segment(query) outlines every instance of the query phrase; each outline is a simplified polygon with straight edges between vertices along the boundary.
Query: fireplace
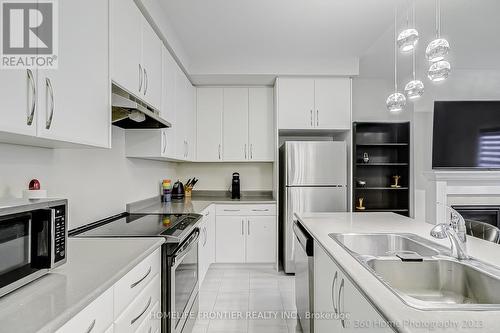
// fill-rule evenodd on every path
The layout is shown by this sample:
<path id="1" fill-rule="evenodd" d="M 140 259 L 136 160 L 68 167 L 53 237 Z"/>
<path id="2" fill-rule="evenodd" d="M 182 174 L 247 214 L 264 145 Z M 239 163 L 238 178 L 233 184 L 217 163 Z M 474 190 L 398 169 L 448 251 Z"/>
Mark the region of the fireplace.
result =
<path id="1" fill-rule="evenodd" d="M 451 206 L 456 210 L 467 220 L 473 220 L 487 223 L 496 227 L 500 228 L 500 206 L 493 206 L 475 205 L 465 206 L 461 205 Z"/>

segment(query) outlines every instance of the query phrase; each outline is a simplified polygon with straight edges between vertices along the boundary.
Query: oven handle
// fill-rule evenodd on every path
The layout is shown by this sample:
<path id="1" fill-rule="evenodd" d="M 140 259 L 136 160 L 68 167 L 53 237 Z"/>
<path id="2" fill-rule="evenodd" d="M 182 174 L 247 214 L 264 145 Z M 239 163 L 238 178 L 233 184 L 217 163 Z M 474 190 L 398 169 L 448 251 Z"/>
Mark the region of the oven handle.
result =
<path id="1" fill-rule="evenodd" d="M 171 266 L 174 267 L 177 261 L 182 261 L 184 258 L 197 242 L 198 242 L 200 234 L 200 230 L 197 228 L 189 238 L 184 244 L 188 244 L 188 246 L 186 247 L 182 246 L 180 250 L 174 254 Z"/>

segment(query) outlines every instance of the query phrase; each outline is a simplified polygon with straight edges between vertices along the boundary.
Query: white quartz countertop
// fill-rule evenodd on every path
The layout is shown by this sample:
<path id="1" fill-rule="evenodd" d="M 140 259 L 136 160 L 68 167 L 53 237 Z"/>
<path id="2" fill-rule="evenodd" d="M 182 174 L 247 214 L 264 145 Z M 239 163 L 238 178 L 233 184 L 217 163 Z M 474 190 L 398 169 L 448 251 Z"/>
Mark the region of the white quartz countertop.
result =
<path id="1" fill-rule="evenodd" d="M 74 238 L 68 238 L 68 260 L 66 264 L 56 269 L 52 272 L 13 292 L 0 298 L 0 332 L 10 333 L 39 332 L 53 332 L 83 309 L 122 277 L 135 266 L 163 244 L 164 238 L 94 238 L 90 239 Z"/>
<path id="2" fill-rule="evenodd" d="M 355 259 L 328 235 L 332 233 L 412 233 L 450 248 L 448 239 L 440 240 L 432 238 L 429 233 L 433 225 L 390 213 L 317 213 L 315 214 L 299 214 L 298 218 L 301 223 L 350 277 L 357 286 L 388 320 L 397 325 L 397 331 L 402 332 L 500 332 L 500 311 L 432 311 L 418 310 L 406 305 Z M 494 265 L 500 266 L 500 245 L 494 244 L 468 236 L 468 251 L 471 256 Z M 466 320 L 473 320 L 472 327 L 468 327 L 471 323 Z M 448 324 L 448 328 L 443 326 Z"/>
<path id="3" fill-rule="evenodd" d="M 208 196 L 202 196 L 204 197 L 188 198 L 182 201 L 174 201 L 166 203 L 160 202 L 160 201 L 139 209 L 131 211 L 131 213 L 158 214 L 182 214 L 191 213 L 200 214 L 208 207 L 213 204 L 275 204 L 277 201 L 267 196 L 260 196 L 250 197 L 234 200 L 226 197 Z"/>

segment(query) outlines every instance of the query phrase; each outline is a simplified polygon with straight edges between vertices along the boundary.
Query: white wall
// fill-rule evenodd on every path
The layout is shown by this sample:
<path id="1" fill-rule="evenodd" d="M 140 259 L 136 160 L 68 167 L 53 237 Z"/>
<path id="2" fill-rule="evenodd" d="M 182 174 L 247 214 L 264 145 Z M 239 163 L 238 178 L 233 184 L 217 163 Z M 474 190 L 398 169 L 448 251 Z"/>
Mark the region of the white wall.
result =
<path id="1" fill-rule="evenodd" d="M 190 178 L 196 177 L 200 179 L 194 190 L 226 190 L 230 187 L 233 172 L 239 172 L 241 181 L 241 191 L 261 190 L 272 191 L 273 187 L 273 163 L 182 163 L 178 169 L 178 177 L 184 183 Z"/>
<path id="2" fill-rule="evenodd" d="M 68 198 L 70 212 L 69 229 L 74 228 L 124 211 L 126 203 L 151 197 L 159 194 L 159 182 L 164 178 L 176 178 L 176 164 L 135 159 L 128 159 L 124 157 L 124 131 L 113 126 L 113 149 L 47 149 L 13 145 L 0 144 L 0 197 L 20 197 L 32 178 L 40 179 L 43 188 L 48 190 L 49 196 Z"/>
<path id="3" fill-rule="evenodd" d="M 353 121 L 408 121 L 412 119 L 413 104 L 408 103 L 406 110 L 399 113 L 390 113 L 386 107 L 386 99 L 394 90 L 393 83 L 384 79 L 368 78 L 354 78 L 352 85 L 352 105 Z"/>
<path id="4" fill-rule="evenodd" d="M 430 190 L 430 183 L 424 175 L 424 172 L 432 170 L 432 146 L 433 124 L 433 103 L 436 99 L 437 101 L 456 100 L 500 100 L 500 70 L 454 70 L 448 80 L 438 85 L 431 84 L 428 80 L 426 82 L 426 91 L 422 99 L 415 104 L 414 123 L 414 139 L 417 144 L 415 147 L 415 184 L 416 190 L 422 192 L 420 201 L 425 202 L 425 193 Z M 460 203 L 464 204 L 467 200 L 471 204 L 480 201 L 485 204 L 488 202 L 484 199 L 474 198 L 461 198 Z M 494 202 L 498 202 L 498 198 L 493 198 Z M 418 207 L 421 202 L 417 202 Z M 451 202 L 456 204 L 460 202 Z"/>

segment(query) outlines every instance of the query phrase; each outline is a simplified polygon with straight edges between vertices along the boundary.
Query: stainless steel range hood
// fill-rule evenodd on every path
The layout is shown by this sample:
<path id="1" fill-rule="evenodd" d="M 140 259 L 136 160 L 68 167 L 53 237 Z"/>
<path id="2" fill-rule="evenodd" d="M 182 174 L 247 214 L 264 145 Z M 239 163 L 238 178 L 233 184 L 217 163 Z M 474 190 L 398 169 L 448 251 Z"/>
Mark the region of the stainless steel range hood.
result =
<path id="1" fill-rule="evenodd" d="M 153 129 L 170 128 L 172 124 L 160 117 L 159 110 L 155 110 L 118 87 L 113 84 L 112 91 L 112 124 L 118 127 L 126 129 Z"/>

